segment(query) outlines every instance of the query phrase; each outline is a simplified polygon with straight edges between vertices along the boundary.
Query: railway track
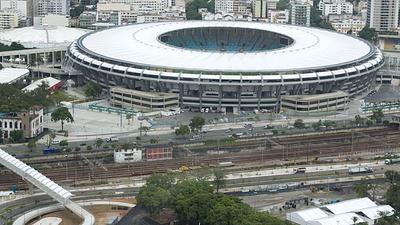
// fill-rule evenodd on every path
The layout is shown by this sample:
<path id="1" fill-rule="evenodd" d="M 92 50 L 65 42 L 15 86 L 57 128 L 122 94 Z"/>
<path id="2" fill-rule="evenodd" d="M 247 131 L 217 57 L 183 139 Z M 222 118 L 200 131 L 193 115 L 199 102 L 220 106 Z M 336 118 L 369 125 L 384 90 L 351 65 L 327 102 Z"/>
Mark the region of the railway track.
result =
<path id="1" fill-rule="evenodd" d="M 227 146 L 218 149 L 226 153 L 205 155 L 194 155 L 184 158 L 179 158 L 170 160 L 156 161 L 145 161 L 127 164 L 104 164 L 104 167 L 96 167 L 92 168 L 87 165 L 79 165 L 74 161 L 68 161 L 68 166 L 61 168 L 37 168 L 40 172 L 57 182 L 72 185 L 70 184 L 85 182 L 105 182 L 109 179 L 145 175 L 159 172 L 161 173 L 178 168 L 183 165 L 193 166 L 204 165 L 208 166 L 223 161 L 231 161 L 236 164 L 255 163 L 263 161 L 278 160 L 288 160 L 299 159 L 306 156 L 310 158 L 344 155 L 348 155 L 352 153 L 381 151 L 389 146 L 391 148 L 400 148 L 400 131 L 385 129 L 378 129 L 373 131 L 363 132 L 363 133 L 372 137 L 362 136 L 349 137 L 349 132 L 340 134 L 336 134 L 277 138 L 272 140 L 280 145 L 278 146 L 265 144 L 266 140 L 257 140 L 256 143 L 242 142 L 233 146 Z M 28 187 L 26 183 L 18 176 L 10 172 L 6 172 L 2 171 L 0 178 L 0 190 L 10 189 L 11 185 L 16 185 L 18 189 L 24 189 Z M 242 150 L 238 152 L 230 152 L 233 148 Z M 384 143 L 377 143 L 376 139 L 381 139 Z M 353 138 L 353 144 L 350 142 Z"/>

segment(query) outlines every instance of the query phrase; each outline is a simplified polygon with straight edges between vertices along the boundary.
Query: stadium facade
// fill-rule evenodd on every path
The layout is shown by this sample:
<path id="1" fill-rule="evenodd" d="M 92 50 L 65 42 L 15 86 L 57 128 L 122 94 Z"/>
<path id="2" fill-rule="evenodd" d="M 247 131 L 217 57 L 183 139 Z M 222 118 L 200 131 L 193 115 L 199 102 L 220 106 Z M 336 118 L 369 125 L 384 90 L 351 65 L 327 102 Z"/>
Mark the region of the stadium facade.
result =
<path id="1" fill-rule="evenodd" d="M 197 110 L 208 108 L 221 111 L 232 112 L 240 110 L 266 109 L 279 110 L 283 108 L 299 111 L 318 111 L 343 109 L 350 98 L 368 90 L 375 84 L 377 71 L 384 65 L 384 57 L 380 50 L 371 44 L 358 38 L 330 31 L 314 28 L 252 22 L 187 21 L 179 22 L 148 23 L 124 26 L 103 30 L 84 35 L 69 47 L 63 67 L 67 73 L 81 73 L 85 79 L 97 82 L 109 90 L 114 86 L 140 91 L 141 95 L 147 92 L 165 94 L 176 94 L 181 107 Z M 140 103 L 144 98 L 131 95 L 114 96 L 114 100 L 124 103 L 134 102 L 145 108 L 145 104 Z"/>

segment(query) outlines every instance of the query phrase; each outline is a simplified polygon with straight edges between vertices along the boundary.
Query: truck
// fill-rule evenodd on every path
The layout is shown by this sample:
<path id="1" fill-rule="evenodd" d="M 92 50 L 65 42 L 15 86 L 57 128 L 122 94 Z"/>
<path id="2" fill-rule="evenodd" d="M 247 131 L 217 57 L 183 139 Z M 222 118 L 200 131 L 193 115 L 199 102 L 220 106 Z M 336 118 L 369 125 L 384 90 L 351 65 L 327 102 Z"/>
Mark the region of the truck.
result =
<path id="1" fill-rule="evenodd" d="M 393 158 L 391 159 L 385 159 L 385 164 L 388 165 L 398 163 L 400 163 L 400 158 Z"/>
<path id="2" fill-rule="evenodd" d="M 59 152 L 59 149 L 58 149 L 54 147 L 49 147 L 44 149 L 43 150 L 43 154 L 45 155 L 57 153 Z"/>
<path id="3" fill-rule="evenodd" d="M 357 166 L 353 167 L 350 167 L 349 170 L 349 174 L 358 174 L 373 173 L 373 168 L 368 166 Z"/>

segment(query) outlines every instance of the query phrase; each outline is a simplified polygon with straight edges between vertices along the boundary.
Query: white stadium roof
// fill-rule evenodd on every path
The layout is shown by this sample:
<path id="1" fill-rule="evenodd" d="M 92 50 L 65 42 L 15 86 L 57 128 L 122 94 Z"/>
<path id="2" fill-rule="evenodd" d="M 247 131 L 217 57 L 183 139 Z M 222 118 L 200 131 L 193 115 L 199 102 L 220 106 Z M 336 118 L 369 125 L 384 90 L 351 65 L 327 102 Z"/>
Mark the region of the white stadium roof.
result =
<path id="1" fill-rule="evenodd" d="M 22 78 L 30 74 L 28 69 L 12 68 L 4 68 L 0 70 L 0 84 L 9 83 L 13 83 Z"/>
<path id="2" fill-rule="evenodd" d="M 74 41 L 80 37 L 88 32 L 88 30 L 58 26 L 48 26 L 34 27 L 30 26 L 32 27 L 27 27 L 4 30 L 0 31 L 0 43 L 9 45 L 13 42 L 17 42 L 27 48 L 45 48 L 52 47 L 67 46 Z"/>
<path id="3" fill-rule="evenodd" d="M 101 57 L 117 61 L 146 66 L 187 70 L 248 72 L 302 70 L 330 67 L 337 65 L 348 64 L 355 61 L 359 61 L 369 56 L 375 50 L 368 43 L 356 38 L 335 32 L 320 29 L 287 25 L 251 22 L 205 21 L 188 21 L 182 22 L 145 23 L 113 28 L 92 33 L 81 39 L 81 43 L 88 53 L 96 54 Z M 171 31 L 198 27 L 224 27 L 258 29 L 278 33 L 292 38 L 294 42 L 287 47 L 268 51 L 246 52 L 208 52 L 171 46 L 161 42 L 158 37 L 163 34 Z"/>

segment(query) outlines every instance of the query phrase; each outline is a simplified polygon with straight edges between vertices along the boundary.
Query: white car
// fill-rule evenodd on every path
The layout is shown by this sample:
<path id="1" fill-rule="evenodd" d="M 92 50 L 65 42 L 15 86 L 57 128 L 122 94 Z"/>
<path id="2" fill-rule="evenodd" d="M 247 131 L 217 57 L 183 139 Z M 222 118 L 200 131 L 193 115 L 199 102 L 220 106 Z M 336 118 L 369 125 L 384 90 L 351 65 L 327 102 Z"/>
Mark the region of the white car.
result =
<path id="1" fill-rule="evenodd" d="M 117 137 L 109 137 L 105 139 L 107 143 L 108 142 L 115 142 L 119 141 L 119 138 Z"/>
<path id="2" fill-rule="evenodd" d="M 60 141 L 58 140 L 52 140 L 51 143 L 52 145 L 56 145 L 60 143 Z"/>

